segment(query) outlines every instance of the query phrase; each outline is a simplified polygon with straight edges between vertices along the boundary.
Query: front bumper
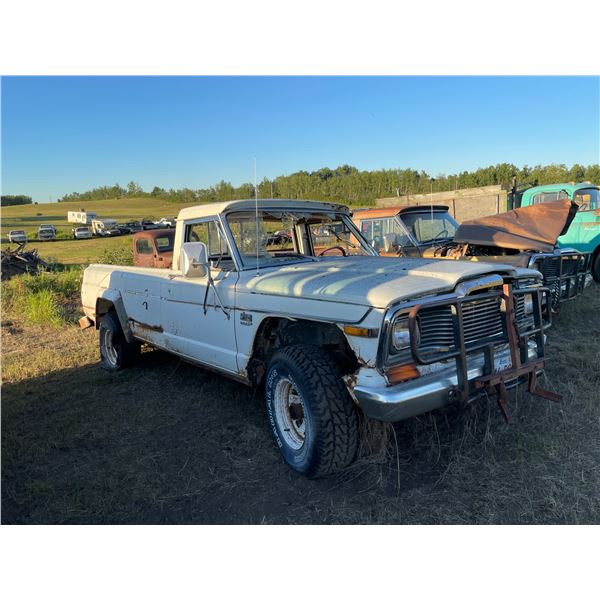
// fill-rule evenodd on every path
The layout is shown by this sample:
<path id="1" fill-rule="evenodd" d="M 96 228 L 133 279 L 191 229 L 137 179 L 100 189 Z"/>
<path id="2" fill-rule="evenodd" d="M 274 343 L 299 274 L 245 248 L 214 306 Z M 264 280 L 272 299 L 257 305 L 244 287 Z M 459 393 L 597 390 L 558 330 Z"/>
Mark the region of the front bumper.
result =
<path id="1" fill-rule="evenodd" d="M 457 370 L 454 361 L 449 361 L 450 365 L 437 371 L 410 381 L 391 386 L 378 388 L 358 385 L 354 387 L 353 394 L 360 407 L 368 418 L 388 422 L 399 421 L 447 406 L 460 400 Z M 485 358 L 483 354 L 470 356 L 467 371 L 467 380 L 472 381 L 484 375 Z M 511 364 L 510 349 L 506 349 L 496 354 L 495 367 L 500 372 Z M 538 356 L 536 348 L 532 347 L 528 349 L 528 359 L 535 360 Z M 508 386 L 517 384 L 518 378 L 506 381 Z M 478 393 L 472 399 L 482 394 Z"/>

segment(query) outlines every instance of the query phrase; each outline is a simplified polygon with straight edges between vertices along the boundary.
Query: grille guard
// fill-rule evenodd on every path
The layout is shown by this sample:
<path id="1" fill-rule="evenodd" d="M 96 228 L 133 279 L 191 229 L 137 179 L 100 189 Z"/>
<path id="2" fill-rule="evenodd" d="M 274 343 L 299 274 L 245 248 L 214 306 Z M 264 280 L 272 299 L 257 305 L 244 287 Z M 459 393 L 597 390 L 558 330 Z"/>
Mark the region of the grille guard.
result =
<path id="1" fill-rule="evenodd" d="M 527 375 L 529 379 L 529 393 L 557 401 L 560 397 L 537 387 L 536 376 L 537 371 L 543 369 L 545 356 L 544 331 L 551 323 L 551 310 L 546 311 L 547 320 L 544 319 L 544 297 L 548 308 L 551 301 L 550 290 L 544 287 L 513 289 L 511 284 L 503 284 L 502 289 L 479 294 L 440 300 L 414 305 L 408 314 L 408 327 L 410 334 L 410 348 L 413 359 L 417 364 L 427 365 L 454 358 L 456 363 L 458 401 L 465 406 L 478 392 L 491 391 L 497 395 L 499 406 L 506 421 L 510 422 L 506 401 L 506 382 Z M 503 300 L 506 309 L 502 314 L 502 336 L 488 337 L 467 345 L 463 323 L 463 304 L 475 300 L 482 300 L 496 298 Z M 437 306 L 450 306 L 452 311 L 453 337 L 453 350 L 423 353 L 418 347 L 418 325 L 417 320 L 420 310 Z M 515 309 L 515 296 L 532 294 L 534 326 L 523 332 L 519 331 Z M 468 367 L 467 360 L 468 354 L 484 353 L 484 374 L 473 380 L 469 380 L 467 376 Z M 495 371 L 495 354 L 496 346 L 508 344 L 510 349 L 511 367 L 501 371 Z M 536 345 L 536 358 L 528 359 L 528 345 L 533 340 Z"/>

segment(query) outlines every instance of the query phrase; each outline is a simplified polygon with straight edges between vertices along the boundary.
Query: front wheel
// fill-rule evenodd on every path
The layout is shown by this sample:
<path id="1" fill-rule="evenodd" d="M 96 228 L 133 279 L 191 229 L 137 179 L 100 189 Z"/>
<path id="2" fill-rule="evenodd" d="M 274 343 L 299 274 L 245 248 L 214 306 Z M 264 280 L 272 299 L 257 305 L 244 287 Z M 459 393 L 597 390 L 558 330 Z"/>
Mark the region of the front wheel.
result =
<path id="1" fill-rule="evenodd" d="M 101 367 L 107 370 L 119 370 L 133 364 L 139 356 L 141 347 L 140 343 L 136 341 L 130 343 L 126 340 L 117 316 L 114 310 L 110 310 L 107 314 L 103 315 L 100 320 L 99 333 L 99 344 L 101 360 Z"/>
<path id="2" fill-rule="evenodd" d="M 591 273 L 594 280 L 598 283 L 600 283 L 600 252 L 598 252 L 595 257 L 592 264 Z"/>
<path id="3" fill-rule="evenodd" d="M 269 364 L 266 380 L 265 391 L 267 413 L 274 438 L 285 461 L 295 470 L 309 477 L 318 477 L 328 475 L 344 468 L 354 460 L 358 445 L 358 418 L 356 409 L 349 395 L 338 368 L 329 354 L 316 347 L 304 345 L 287 347 L 276 352 Z"/>

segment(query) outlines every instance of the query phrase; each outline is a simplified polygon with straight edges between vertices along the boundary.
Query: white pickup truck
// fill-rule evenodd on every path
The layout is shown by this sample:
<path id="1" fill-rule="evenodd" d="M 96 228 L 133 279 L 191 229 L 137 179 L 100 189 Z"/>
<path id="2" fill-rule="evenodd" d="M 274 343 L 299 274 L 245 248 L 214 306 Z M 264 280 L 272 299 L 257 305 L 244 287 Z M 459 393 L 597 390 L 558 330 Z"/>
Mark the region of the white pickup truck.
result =
<path id="1" fill-rule="evenodd" d="M 378 256 L 356 228 L 346 207 L 334 204 L 294 200 L 244 200 L 184 208 L 177 219 L 172 268 L 164 269 L 93 264 L 85 270 L 82 289 L 84 312 L 81 325 L 99 328 L 101 365 L 113 371 L 134 363 L 143 342 L 253 386 L 264 386 L 268 422 L 282 455 L 293 469 L 312 477 L 329 474 L 352 463 L 357 450 L 359 412 L 372 419 L 394 422 L 456 402 L 464 405 L 492 390 L 507 419 L 506 386 L 528 378 L 531 393 L 550 397 L 535 384 L 544 362 L 544 330 L 548 325 L 547 294 L 537 271 L 507 265 L 411 258 L 391 259 Z"/>

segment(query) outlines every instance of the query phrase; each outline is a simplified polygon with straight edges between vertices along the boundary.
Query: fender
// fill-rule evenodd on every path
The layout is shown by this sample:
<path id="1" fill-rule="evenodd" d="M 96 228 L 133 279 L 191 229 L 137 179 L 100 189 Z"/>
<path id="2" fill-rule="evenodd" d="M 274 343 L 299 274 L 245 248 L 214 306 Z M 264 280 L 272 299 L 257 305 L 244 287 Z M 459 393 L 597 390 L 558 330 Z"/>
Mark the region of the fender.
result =
<path id="1" fill-rule="evenodd" d="M 133 342 L 135 338 L 132 333 L 124 305 L 123 300 L 119 291 L 107 288 L 102 290 L 98 296 L 96 302 L 95 317 L 96 329 L 99 329 L 99 318 L 106 313 L 113 307 L 116 313 L 126 340 L 128 342 Z"/>

